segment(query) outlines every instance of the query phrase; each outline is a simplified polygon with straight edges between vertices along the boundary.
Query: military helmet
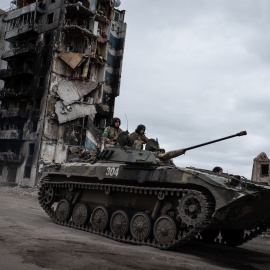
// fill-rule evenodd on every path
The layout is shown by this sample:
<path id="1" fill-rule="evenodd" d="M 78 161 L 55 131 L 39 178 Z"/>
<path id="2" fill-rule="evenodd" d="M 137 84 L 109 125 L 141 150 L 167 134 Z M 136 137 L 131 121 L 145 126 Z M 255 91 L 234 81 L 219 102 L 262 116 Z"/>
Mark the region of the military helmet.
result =
<path id="1" fill-rule="evenodd" d="M 112 119 L 111 126 L 114 126 L 116 122 L 119 122 L 119 127 L 121 125 L 121 121 L 120 118 L 118 118 L 116 117 Z"/>
<path id="2" fill-rule="evenodd" d="M 214 167 L 212 171 L 216 173 L 219 173 L 220 171 L 224 171 L 223 170 L 221 167 L 215 166 L 217 167 Z"/>
<path id="3" fill-rule="evenodd" d="M 136 131 L 138 134 L 140 130 L 144 130 L 145 133 L 146 127 L 142 124 L 141 124 L 137 126 Z"/>

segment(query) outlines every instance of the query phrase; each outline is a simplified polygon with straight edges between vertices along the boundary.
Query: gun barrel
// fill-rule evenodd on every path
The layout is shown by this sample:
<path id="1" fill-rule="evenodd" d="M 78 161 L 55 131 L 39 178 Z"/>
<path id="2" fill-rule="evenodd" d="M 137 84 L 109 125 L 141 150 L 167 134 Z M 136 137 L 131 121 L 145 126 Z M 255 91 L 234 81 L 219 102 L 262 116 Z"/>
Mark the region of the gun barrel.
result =
<path id="1" fill-rule="evenodd" d="M 197 148 L 207 145 L 215 143 L 221 141 L 229 139 L 234 137 L 247 135 L 247 132 L 246 131 L 242 131 L 233 135 L 218 139 L 211 141 L 201 144 L 190 147 L 183 149 L 186 151 Z"/>

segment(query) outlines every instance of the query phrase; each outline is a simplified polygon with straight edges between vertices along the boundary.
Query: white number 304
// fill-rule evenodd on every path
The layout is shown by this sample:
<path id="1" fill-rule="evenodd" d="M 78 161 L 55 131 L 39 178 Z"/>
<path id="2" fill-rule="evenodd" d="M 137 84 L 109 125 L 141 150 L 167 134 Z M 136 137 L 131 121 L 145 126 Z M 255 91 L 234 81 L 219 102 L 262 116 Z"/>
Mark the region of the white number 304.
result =
<path id="1" fill-rule="evenodd" d="M 109 167 L 107 167 L 107 170 L 106 175 L 109 176 L 118 176 L 119 168 Z"/>

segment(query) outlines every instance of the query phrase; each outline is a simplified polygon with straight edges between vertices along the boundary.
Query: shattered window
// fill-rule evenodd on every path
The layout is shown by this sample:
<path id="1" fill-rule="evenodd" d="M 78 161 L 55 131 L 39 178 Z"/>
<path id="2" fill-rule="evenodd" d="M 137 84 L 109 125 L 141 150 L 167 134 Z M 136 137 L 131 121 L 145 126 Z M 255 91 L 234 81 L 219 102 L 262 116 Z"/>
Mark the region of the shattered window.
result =
<path id="1" fill-rule="evenodd" d="M 269 165 L 267 164 L 262 164 L 261 167 L 261 176 L 268 176 L 269 174 Z"/>

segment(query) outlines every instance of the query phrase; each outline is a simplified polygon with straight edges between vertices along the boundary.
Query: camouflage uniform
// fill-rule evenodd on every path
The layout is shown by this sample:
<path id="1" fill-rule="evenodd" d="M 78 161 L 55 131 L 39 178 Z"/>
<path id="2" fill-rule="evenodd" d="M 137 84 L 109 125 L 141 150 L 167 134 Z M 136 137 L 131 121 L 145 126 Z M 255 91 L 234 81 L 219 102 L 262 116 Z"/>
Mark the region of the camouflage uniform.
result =
<path id="1" fill-rule="evenodd" d="M 177 149 L 179 150 L 174 150 L 163 153 L 157 152 L 155 153 L 157 158 L 158 158 L 162 161 L 164 160 L 168 160 L 179 156 L 185 154 L 186 150 L 184 149 Z"/>
<path id="2" fill-rule="evenodd" d="M 115 141 L 120 133 L 124 132 L 123 131 L 121 128 L 117 128 L 113 126 L 109 126 L 107 127 L 106 127 L 102 136 L 102 140 L 104 143 L 104 147 L 112 147 L 115 145 L 111 145 L 111 142 Z"/>
<path id="3" fill-rule="evenodd" d="M 130 140 L 132 147 L 132 148 L 137 149 L 139 150 L 143 148 L 143 144 L 140 142 L 142 141 L 146 142 L 148 139 L 144 134 L 140 134 L 135 131 L 134 132 L 130 134 Z"/>

